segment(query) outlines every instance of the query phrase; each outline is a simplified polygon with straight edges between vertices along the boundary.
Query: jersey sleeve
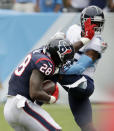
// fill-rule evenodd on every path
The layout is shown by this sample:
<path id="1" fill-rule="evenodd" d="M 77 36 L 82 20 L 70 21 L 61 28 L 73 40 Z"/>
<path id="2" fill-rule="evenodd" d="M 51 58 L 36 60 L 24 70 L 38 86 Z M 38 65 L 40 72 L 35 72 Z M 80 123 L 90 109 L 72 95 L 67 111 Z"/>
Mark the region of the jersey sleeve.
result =
<path id="1" fill-rule="evenodd" d="M 69 75 L 74 74 L 75 74 L 79 75 L 83 73 L 86 69 L 92 65 L 93 63 L 92 59 L 86 55 L 83 54 L 79 59 L 77 62 L 72 62 L 74 63 L 70 66 L 68 67 L 70 68 L 64 68 L 64 73 L 61 69 L 60 72 L 60 74 L 71 74 Z"/>
<path id="2" fill-rule="evenodd" d="M 47 76 L 52 75 L 53 75 L 55 68 L 54 70 L 54 65 L 52 61 L 51 62 L 51 58 L 50 60 L 47 56 L 40 54 L 36 55 L 33 55 L 32 59 L 34 64 L 34 68 L 35 68 L 45 75 Z"/>

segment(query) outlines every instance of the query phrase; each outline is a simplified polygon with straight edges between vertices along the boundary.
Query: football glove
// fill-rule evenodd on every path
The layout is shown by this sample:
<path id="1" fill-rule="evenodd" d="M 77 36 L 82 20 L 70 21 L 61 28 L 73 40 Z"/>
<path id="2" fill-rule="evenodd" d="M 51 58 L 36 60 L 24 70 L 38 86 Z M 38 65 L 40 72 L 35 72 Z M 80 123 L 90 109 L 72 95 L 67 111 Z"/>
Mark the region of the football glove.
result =
<path id="1" fill-rule="evenodd" d="M 95 33 L 94 27 L 98 26 L 94 24 L 91 24 L 91 18 L 89 18 L 84 22 L 85 28 L 85 32 L 82 32 L 83 36 L 81 39 L 82 43 L 85 45 L 92 39 Z"/>

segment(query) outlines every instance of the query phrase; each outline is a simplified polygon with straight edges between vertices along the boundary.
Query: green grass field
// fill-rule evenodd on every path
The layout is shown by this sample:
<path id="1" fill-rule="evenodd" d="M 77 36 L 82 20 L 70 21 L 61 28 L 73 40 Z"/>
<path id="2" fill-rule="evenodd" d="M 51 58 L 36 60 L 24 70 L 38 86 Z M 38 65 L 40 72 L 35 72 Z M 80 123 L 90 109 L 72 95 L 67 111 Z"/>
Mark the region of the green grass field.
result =
<path id="1" fill-rule="evenodd" d="M 79 127 L 76 125 L 73 119 L 73 117 L 68 106 L 62 105 L 47 105 L 43 106 L 44 109 L 48 111 L 58 124 L 62 127 L 63 131 L 80 131 Z M 114 131 L 114 127 L 111 127 L 113 125 L 114 125 L 114 105 L 107 105 L 109 106 L 105 105 L 103 106 L 99 105 L 95 106 L 93 104 L 93 120 L 95 125 L 95 127 L 96 125 L 99 130 L 97 131 Z M 0 106 L 0 131 L 13 131 L 8 124 L 4 119 L 3 112 L 3 106 Z M 109 130 L 108 126 L 110 126 L 111 128 Z M 112 125 L 111 124 L 112 122 Z M 100 126 L 101 125 L 103 126 Z"/>

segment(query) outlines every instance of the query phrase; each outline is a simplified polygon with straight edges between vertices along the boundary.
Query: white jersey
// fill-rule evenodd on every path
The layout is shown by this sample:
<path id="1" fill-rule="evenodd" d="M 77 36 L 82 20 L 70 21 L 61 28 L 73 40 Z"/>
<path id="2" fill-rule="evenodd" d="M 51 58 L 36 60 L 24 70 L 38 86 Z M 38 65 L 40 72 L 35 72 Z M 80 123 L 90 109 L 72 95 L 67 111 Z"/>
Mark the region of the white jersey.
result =
<path id="1" fill-rule="evenodd" d="M 100 54 L 103 53 L 105 48 L 103 40 L 102 40 L 100 35 L 95 35 L 91 41 L 86 45 L 79 50 L 82 54 L 85 50 L 90 49 L 92 49 L 99 52 Z M 72 25 L 68 30 L 66 34 L 66 37 L 72 44 L 80 40 L 81 36 L 81 28 L 80 26 L 75 24 L 76 25 Z M 90 76 L 88 77 L 93 78 L 94 73 L 96 69 L 96 64 L 97 66 L 98 61 L 94 63 L 94 65 L 86 69 L 83 73 L 85 75 Z M 80 58 L 81 54 L 77 52 L 77 54 L 76 52 L 74 58 L 77 60 Z"/>

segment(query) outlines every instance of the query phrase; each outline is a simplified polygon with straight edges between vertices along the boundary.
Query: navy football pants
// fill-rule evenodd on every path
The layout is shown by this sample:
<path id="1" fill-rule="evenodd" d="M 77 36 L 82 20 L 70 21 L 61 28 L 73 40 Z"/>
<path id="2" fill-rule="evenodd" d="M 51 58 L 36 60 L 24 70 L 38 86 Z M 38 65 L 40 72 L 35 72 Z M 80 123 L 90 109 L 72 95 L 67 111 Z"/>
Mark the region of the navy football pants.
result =
<path id="1" fill-rule="evenodd" d="M 94 90 L 94 84 L 93 80 L 86 76 L 83 76 L 87 79 L 87 85 L 86 89 L 80 88 L 80 86 L 73 88 L 68 88 L 64 86 L 63 87 L 68 93 L 69 104 L 73 115 L 76 122 L 80 127 L 84 126 L 90 122 L 92 121 L 92 109 L 91 104 L 89 98 L 93 92 Z M 76 80 L 77 82 L 80 78 L 84 77 L 80 75 L 80 76 L 75 75 L 71 75 L 69 76 L 64 76 L 61 82 L 59 83 L 62 85 L 73 84 Z"/>

